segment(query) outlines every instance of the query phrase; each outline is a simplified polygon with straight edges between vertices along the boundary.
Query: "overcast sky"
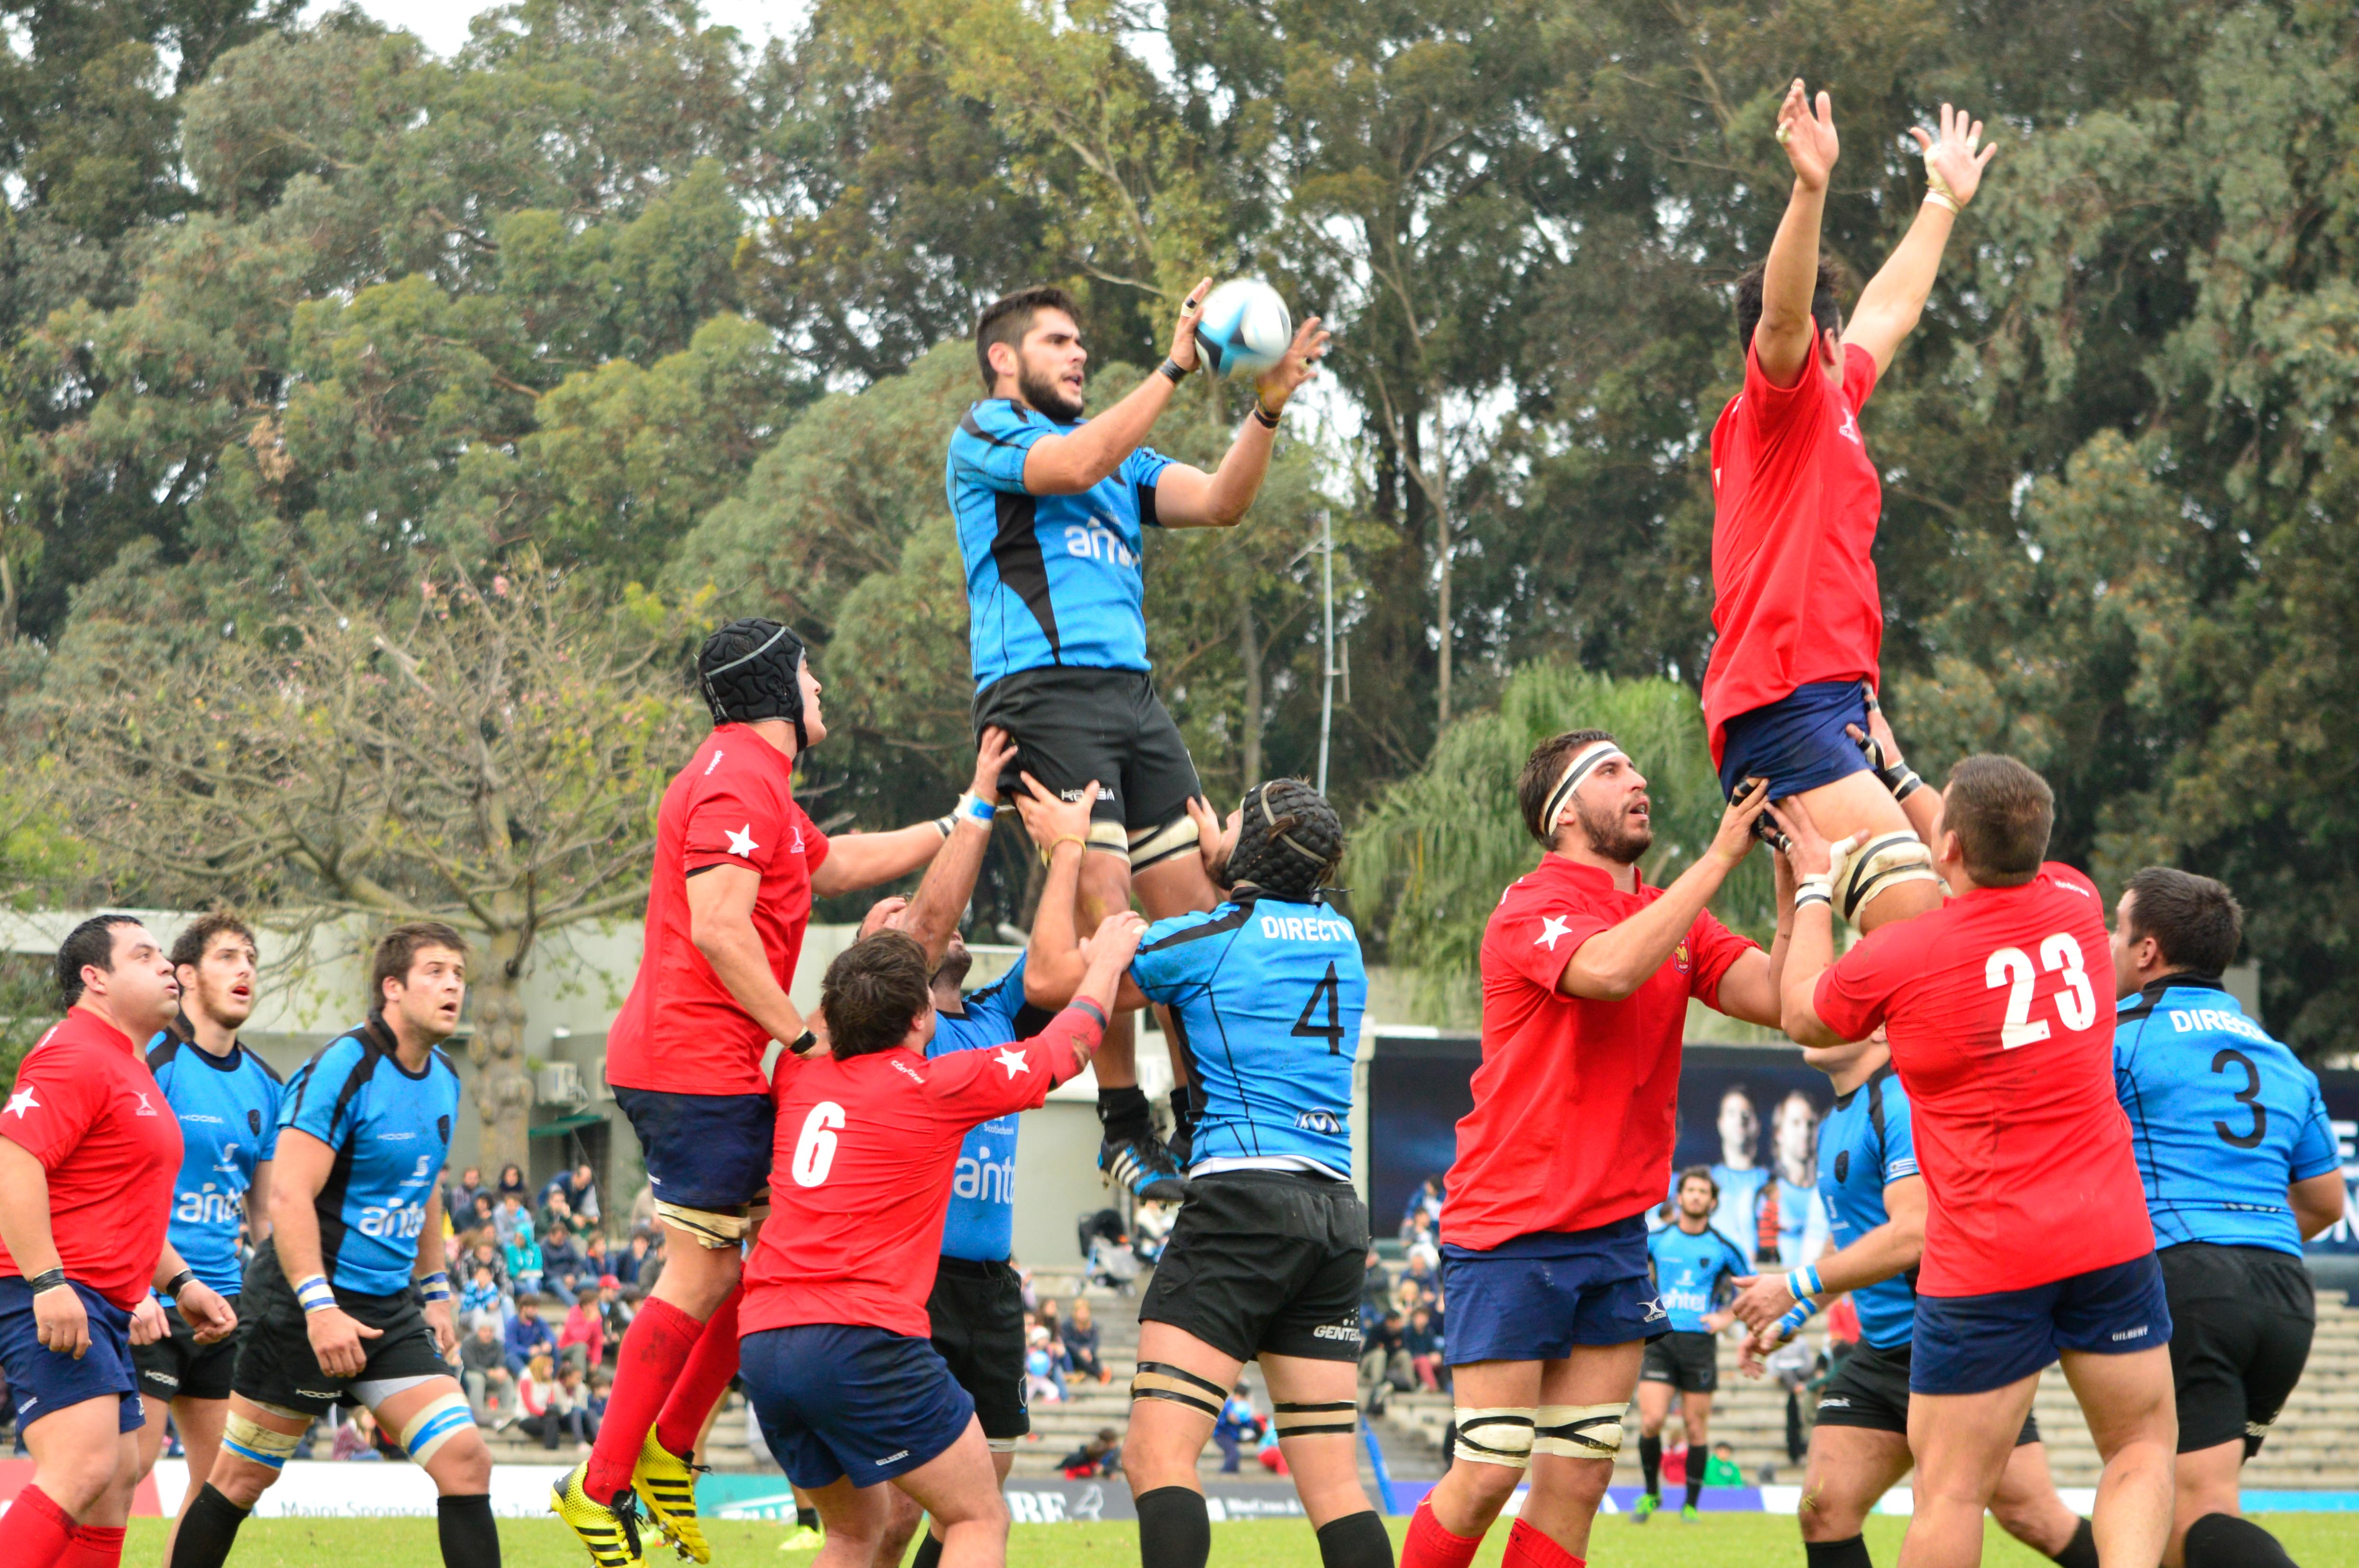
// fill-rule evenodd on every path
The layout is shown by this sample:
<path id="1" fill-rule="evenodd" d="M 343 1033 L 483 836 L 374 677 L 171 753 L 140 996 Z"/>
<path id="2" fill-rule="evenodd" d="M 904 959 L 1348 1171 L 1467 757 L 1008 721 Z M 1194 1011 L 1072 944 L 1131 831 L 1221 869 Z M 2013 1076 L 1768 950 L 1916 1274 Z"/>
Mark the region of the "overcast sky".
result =
<path id="1" fill-rule="evenodd" d="M 359 8 L 386 23 L 410 31 L 439 53 L 449 54 L 466 40 L 469 19 L 491 6 L 492 0 L 359 0 Z M 712 22 L 735 27 L 749 43 L 758 47 L 765 39 L 791 28 L 807 9 L 802 0 L 703 0 L 703 11 Z M 310 14 L 330 8 L 315 0 Z"/>

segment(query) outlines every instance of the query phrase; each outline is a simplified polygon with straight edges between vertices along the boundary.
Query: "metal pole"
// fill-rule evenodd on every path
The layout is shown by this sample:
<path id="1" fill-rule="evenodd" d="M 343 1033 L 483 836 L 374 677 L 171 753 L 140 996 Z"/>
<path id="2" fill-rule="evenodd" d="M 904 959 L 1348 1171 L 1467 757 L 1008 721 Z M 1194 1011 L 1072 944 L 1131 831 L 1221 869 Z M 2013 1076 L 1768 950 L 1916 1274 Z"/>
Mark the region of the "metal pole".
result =
<path id="1" fill-rule="evenodd" d="M 1317 789 L 1323 795 L 1327 790 L 1333 690 L 1336 676 L 1334 647 L 1332 516 L 1328 509 L 1321 509 L 1321 532 L 1323 624 L 1322 643 L 1322 686 Z"/>

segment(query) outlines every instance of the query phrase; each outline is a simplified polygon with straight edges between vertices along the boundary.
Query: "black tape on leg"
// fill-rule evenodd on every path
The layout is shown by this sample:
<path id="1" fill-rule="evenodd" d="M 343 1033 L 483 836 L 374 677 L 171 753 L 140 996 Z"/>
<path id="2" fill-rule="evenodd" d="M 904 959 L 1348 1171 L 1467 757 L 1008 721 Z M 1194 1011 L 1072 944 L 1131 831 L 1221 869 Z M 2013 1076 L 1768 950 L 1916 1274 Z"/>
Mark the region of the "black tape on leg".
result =
<path id="1" fill-rule="evenodd" d="M 1349 1400 L 1317 1403 L 1277 1402 L 1273 1404 L 1274 1425 L 1279 1437 L 1296 1437 L 1318 1435 L 1352 1435 L 1356 1430 L 1356 1403 Z"/>
<path id="2" fill-rule="evenodd" d="M 1863 1536 L 1855 1536 L 1834 1541 L 1804 1541 L 1807 1568 L 1873 1568 L 1872 1560 Z"/>
<path id="3" fill-rule="evenodd" d="M 1134 1404 L 1143 1399 L 1161 1400 L 1185 1406 L 1217 1422 L 1229 1391 L 1220 1385 L 1169 1364 L 1139 1361 L 1129 1389 Z"/>
<path id="4" fill-rule="evenodd" d="M 2065 1568 L 2101 1568 L 2092 1521 L 2082 1517 L 2077 1519 L 2074 1533 L 2066 1545 L 2052 1555 L 2052 1560 Z"/>

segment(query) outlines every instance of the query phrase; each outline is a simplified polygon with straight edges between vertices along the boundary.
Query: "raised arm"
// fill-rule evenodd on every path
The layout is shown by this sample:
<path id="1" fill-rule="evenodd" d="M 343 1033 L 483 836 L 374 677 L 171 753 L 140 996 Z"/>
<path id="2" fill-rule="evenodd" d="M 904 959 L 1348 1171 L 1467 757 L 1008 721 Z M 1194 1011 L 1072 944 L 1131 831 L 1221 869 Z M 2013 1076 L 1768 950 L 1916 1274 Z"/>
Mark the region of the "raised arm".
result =
<path id="1" fill-rule="evenodd" d="M 1082 987 L 1088 966 L 1075 925 L 1075 896 L 1081 865 L 1086 853 L 1091 811 L 1101 786 L 1093 780 L 1074 801 L 1064 801 L 1027 773 L 1022 774 L 1025 789 L 1015 801 L 1027 829 L 1048 860 L 1048 871 L 1036 910 L 1026 958 L 1025 989 L 1027 1000 L 1042 1007 L 1063 1006 Z M 1126 977 L 1121 977 L 1113 1006 L 1126 1011 L 1144 1008 L 1148 1002 Z"/>
<path id="2" fill-rule="evenodd" d="M 1929 191 L 1907 234 L 1863 292 L 1846 325 L 1843 343 L 1859 345 L 1873 357 L 1879 376 L 1887 368 L 1900 342 L 1915 328 L 1937 275 L 1943 250 L 1961 209 L 1970 201 L 1998 144 L 1977 149 L 1983 124 L 1943 103 L 1938 137 L 1922 127 L 1910 127 L 1928 164 Z"/>
<path id="3" fill-rule="evenodd" d="M 1815 1299 L 1822 1301 L 1896 1277 L 1917 1266 L 1922 1255 L 1928 1201 L 1922 1177 L 1909 1174 L 1887 1182 L 1882 1190 L 1888 1218 L 1842 1249 L 1822 1254 L 1814 1266 L 1821 1288 Z M 1780 1317 L 1798 1303 L 1790 1273 L 1765 1273 L 1738 1281 L 1742 1291 L 1730 1310 L 1758 1335 L 1767 1334 Z"/>
<path id="4" fill-rule="evenodd" d="M 1004 730 L 995 727 L 984 730 L 969 790 L 948 818 L 949 835 L 933 858 L 914 897 L 886 923 L 911 936 L 925 948 L 929 965 L 937 964 L 971 899 L 992 834 L 1000 771 L 1016 753 Z"/>
<path id="5" fill-rule="evenodd" d="M 1794 879 L 1788 855 L 1773 852 L 1776 925 L 1772 946 L 1766 955 L 1756 950 L 1743 954 L 1721 979 L 1717 989 L 1718 1010 L 1725 1015 L 1768 1028 L 1779 1028 L 1782 1021 L 1781 979 L 1793 929 Z"/>
<path id="6" fill-rule="evenodd" d="M 1750 779 L 1724 811 L 1723 820 L 1708 849 L 1657 900 L 1630 918 L 1588 937 L 1570 957 L 1558 981 L 1558 989 L 1568 995 L 1593 1000 L 1619 1000 L 1632 994 L 1662 967 L 1730 871 L 1741 863 L 1754 844 L 1753 826 L 1768 804 L 1765 780 Z"/>
<path id="7" fill-rule="evenodd" d="M 875 833 L 849 833 L 831 838 L 827 856 L 810 875 L 813 896 L 829 897 L 864 890 L 905 876 L 929 864 L 945 842 L 937 826 L 929 821 L 899 829 Z"/>
<path id="8" fill-rule="evenodd" d="M 1212 474 L 1177 462 L 1166 468 L 1157 481 L 1157 520 L 1168 527 L 1230 526 L 1241 520 L 1249 509 L 1266 474 L 1280 412 L 1298 389 L 1315 376 L 1332 335 L 1322 330 L 1320 318 L 1311 317 L 1299 326 L 1286 356 L 1256 383 L 1257 411 L 1246 416 L 1217 470 Z"/>
<path id="9" fill-rule="evenodd" d="M 1813 105 L 1799 77 L 1793 81 L 1778 114 L 1777 138 L 1785 148 L 1795 176 L 1788 205 L 1767 258 L 1763 280 L 1763 312 L 1754 332 L 1753 348 L 1764 373 L 1774 385 L 1791 386 L 1804 371 L 1818 337 L 1810 308 L 1817 286 L 1821 231 L 1827 186 L 1841 152 L 1828 93 L 1821 92 Z"/>
<path id="10" fill-rule="evenodd" d="M 1926 787 L 1923 780 L 1903 761 L 1900 750 L 1872 685 L 1865 693 L 1870 722 L 1865 732 L 1857 725 L 1846 725 L 1846 733 L 1862 749 L 1871 769 L 1893 794 L 1912 830 L 1930 847 L 1940 809 L 1940 792 Z"/>
<path id="11" fill-rule="evenodd" d="M 1116 404 L 1069 432 L 1040 437 L 1026 452 L 1022 479 L 1025 491 L 1035 495 L 1080 493 L 1113 474 L 1145 438 L 1174 394 L 1177 383 L 1158 369 Z M 1212 279 L 1202 278 L 1184 301 L 1169 351 L 1169 360 L 1183 373 L 1194 371 L 1198 362 L 1195 330 Z"/>

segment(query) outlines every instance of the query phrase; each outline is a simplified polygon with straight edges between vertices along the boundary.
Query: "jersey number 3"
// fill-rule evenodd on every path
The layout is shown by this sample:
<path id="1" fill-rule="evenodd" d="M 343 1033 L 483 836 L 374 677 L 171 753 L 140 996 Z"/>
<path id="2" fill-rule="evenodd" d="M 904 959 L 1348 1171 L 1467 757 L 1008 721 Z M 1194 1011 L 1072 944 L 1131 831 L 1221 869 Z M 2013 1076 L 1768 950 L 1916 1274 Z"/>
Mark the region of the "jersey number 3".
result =
<path id="1" fill-rule="evenodd" d="M 2217 1053 L 2212 1064 L 2212 1071 L 2223 1074 L 2231 1064 L 2242 1068 L 2245 1078 L 2245 1087 L 2232 1098 L 2249 1108 L 2253 1119 L 2249 1132 L 2235 1132 L 2227 1121 L 2215 1119 L 2213 1124 L 2217 1136 L 2225 1143 L 2240 1149 L 2253 1149 L 2264 1141 L 2267 1126 L 2267 1108 L 2257 1100 L 2262 1086 L 2256 1064 L 2246 1054 L 2232 1048 L 2223 1048 Z"/>
<path id="2" fill-rule="evenodd" d="M 2036 972 L 2030 956 L 2019 947 L 2006 947 L 1990 953 L 1985 965 L 1986 989 L 2007 988 L 2009 992 L 2001 1034 L 2002 1049 L 2012 1049 L 2049 1038 L 2049 1022 L 2030 1019 Z M 2095 996 L 2083 968 L 2083 955 L 2075 938 L 2060 931 L 2046 936 L 2038 946 L 2040 968 L 2050 973 L 2061 972 L 2064 987 L 2053 998 L 2059 1019 L 2069 1031 L 2086 1030 L 2094 1023 L 2097 1009 Z"/>
<path id="3" fill-rule="evenodd" d="M 844 1126 L 843 1108 L 831 1100 L 815 1104 L 808 1114 L 798 1138 L 790 1168 L 792 1178 L 798 1185 L 808 1188 L 822 1184 L 829 1175 L 838 1143 L 836 1131 Z"/>
<path id="4" fill-rule="evenodd" d="M 1340 982 L 1334 962 L 1329 961 L 1323 977 L 1315 986 L 1289 1033 L 1292 1037 L 1325 1039 L 1331 1056 L 1340 1054 L 1344 1031 L 1341 1023 L 1339 1003 Z M 1314 1016 L 1323 1004 L 1324 1024 L 1314 1022 Z"/>

